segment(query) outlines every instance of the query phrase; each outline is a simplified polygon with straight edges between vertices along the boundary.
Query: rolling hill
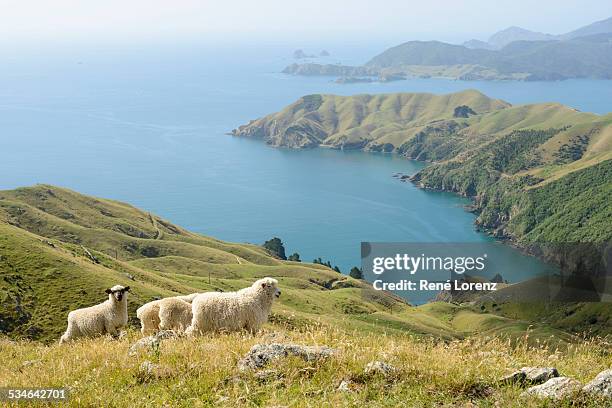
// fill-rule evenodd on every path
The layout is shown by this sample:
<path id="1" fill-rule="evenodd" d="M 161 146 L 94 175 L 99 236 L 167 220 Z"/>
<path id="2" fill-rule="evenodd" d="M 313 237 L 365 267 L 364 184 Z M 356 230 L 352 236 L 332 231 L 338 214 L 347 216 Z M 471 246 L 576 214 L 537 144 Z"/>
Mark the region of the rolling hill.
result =
<path id="1" fill-rule="evenodd" d="M 421 187 L 454 192 L 474 198 L 474 210 L 479 214 L 477 225 L 501 238 L 512 239 L 518 244 L 530 242 L 608 242 L 612 237 L 607 220 L 612 219 L 612 206 L 608 198 L 612 193 L 612 115 L 602 116 L 583 112 L 555 103 L 513 106 L 503 101 L 489 98 L 475 90 L 446 95 L 416 94 L 361 95 L 352 96 L 314 95 L 305 96 L 281 111 L 251 122 L 232 131 L 235 136 L 260 138 L 270 145 L 296 148 L 323 147 L 397 153 L 411 159 L 434 162 L 411 178 Z"/>
<path id="2" fill-rule="evenodd" d="M 117 283 L 130 286 L 132 290 L 129 301 L 130 325 L 138 327 L 134 312 L 139 306 L 157 297 L 201 291 L 238 289 L 263 276 L 272 276 L 279 279 L 284 294 L 273 309 L 272 325 L 290 330 L 313 326 L 368 333 L 409 333 L 418 337 L 457 339 L 472 336 L 512 333 L 518 337 L 528 329 L 532 337 L 563 342 L 576 340 L 569 333 L 573 327 L 562 321 L 543 324 L 491 314 L 488 309 L 478 319 L 489 322 L 483 327 L 466 326 L 452 318 L 457 314 L 479 316 L 484 311 L 472 305 L 428 304 L 414 308 L 393 294 L 373 290 L 368 283 L 342 275 L 323 265 L 282 261 L 257 245 L 229 243 L 191 233 L 158 217 L 123 203 L 81 195 L 67 189 L 46 185 L 0 192 L 0 332 L 15 339 L 27 338 L 49 342 L 56 341 L 64 330 L 67 313 L 76 308 L 98 303 L 105 299 L 104 289 Z M 591 313 L 588 304 L 578 309 L 587 314 Z"/>
<path id="3" fill-rule="evenodd" d="M 68 389 L 69 397 L 61 406 L 256 406 L 284 403 L 300 406 L 314 404 L 399 406 L 408 401 L 417 406 L 443 406 L 473 403 L 504 406 L 541 406 L 542 401 L 533 396 L 523 397 L 521 386 L 501 384 L 497 379 L 523 366 L 555 366 L 562 374 L 586 383 L 610 365 L 609 341 L 597 338 L 584 339 L 570 332 L 610 335 L 610 311 L 606 304 L 522 304 L 488 299 L 460 304 L 433 302 L 415 308 L 389 293 L 374 291 L 369 284 L 336 273 L 325 266 L 281 261 L 256 245 L 228 243 L 194 234 L 151 214 L 119 202 L 85 196 L 66 189 L 45 185 L 0 192 L 0 387 L 51 387 Z M 267 274 L 279 279 L 283 294 L 274 306 L 270 320 L 259 334 L 223 333 L 194 338 L 176 337 L 134 354 L 128 352 L 141 337 L 133 312 L 139 305 L 156 297 L 196 291 L 238 289 Z M 83 339 L 66 346 L 55 342 L 64 328 L 67 311 L 105 300 L 104 288 L 117 283 L 132 287 L 128 301 L 130 317 L 126 334 L 116 341 L 108 338 Z M 337 351 L 326 361 L 304 361 L 289 356 L 255 373 L 239 372 L 237 362 L 254 344 L 285 343 L 328 346 Z M 372 361 L 382 361 L 395 367 L 391 377 L 363 372 Z M 603 397 L 579 395 L 567 400 L 585 407 L 602 407 Z M 348 393 L 338 385 L 348 381 Z"/>

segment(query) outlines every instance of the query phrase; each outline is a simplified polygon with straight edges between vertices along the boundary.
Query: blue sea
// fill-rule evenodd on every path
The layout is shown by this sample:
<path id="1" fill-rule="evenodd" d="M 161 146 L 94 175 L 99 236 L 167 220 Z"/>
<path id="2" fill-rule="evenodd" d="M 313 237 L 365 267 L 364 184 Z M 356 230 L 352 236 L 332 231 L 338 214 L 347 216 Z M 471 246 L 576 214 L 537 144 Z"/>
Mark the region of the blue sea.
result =
<path id="1" fill-rule="evenodd" d="M 612 81 L 574 80 L 559 82 L 468 82 L 434 79 L 411 80 L 387 83 L 335 84 L 331 78 L 287 76 L 279 72 L 292 61 L 293 48 L 286 46 L 242 46 L 222 47 L 193 43 L 179 44 L 87 47 L 79 46 L 10 51 L 0 67 L 0 189 L 43 183 L 63 186 L 87 194 L 129 202 L 191 230 L 225 240 L 260 244 L 275 235 L 284 240 L 288 253 L 298 252 L 305 261 L 319 256 L 346 271 L 360 263 L 360 242 L 486 242 L 492 239 L 473 229 L 474 216 L 463 209 L 468 201 L 452 194 L 422 191 L 391 176 L 397 172 L 412 174 L 425 165 L 390 155 L 320 149 L 301 151 L 271 148 L 258 141 L 236 138 L 225 134 L 237 126 L 280 109 L 305 94 L 320 93 L 350 94 L 365 93 L 414 92 L 447 93 L 471 88 L 515 104 L 557 101 L 587 112 L 606 113 L 611 110 Z M 499 253 L 512 267 L 505 278 L 513 282 L 546 269 L 544 264 L 500 243 Z M 332 56 L 320 60 L 325 63 L 361 63 L 373 54 L 370 49 L 330 49 Z"/>

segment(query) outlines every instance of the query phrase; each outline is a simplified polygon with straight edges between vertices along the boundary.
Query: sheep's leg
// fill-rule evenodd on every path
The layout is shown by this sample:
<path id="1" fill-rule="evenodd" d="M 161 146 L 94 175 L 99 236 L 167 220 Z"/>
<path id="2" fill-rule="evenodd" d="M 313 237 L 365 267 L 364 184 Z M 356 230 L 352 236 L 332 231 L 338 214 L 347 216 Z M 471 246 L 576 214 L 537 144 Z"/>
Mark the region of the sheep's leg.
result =
<path id="1" fill-rule="evenodd" d="M 73 339 L 77 337 L 79 333 L 77 328 L 73 323 L 69 321 L 68 326 L 65 332 L 61 337 L 59 343 L 62 344 L 69 342 Z"/>
<path id="2" fill-rule="evenodd" d="M 159 322 L 159 330 L 174 330 L 174 325 L 172 320 L 172 316 L 168 316 L 167 313 L 160 313 Z"/>
<path id="3" fill-rule="evenodd" d="M 113 339 L 117 339 L 119 336 L 119 332 L 116 326 L 109 321 L 107 319 L 104 324 L 105 328 L 105 332 L 108 334 L 110 334 Z"/>
<path id="4" fill-rule="evenodd" d="M 246 331 L 252 335 L 254 335 L 257 333 L 258 329 L 257 325 L 255 324 L 252 323 L 254 322 L 247 321 L 245 324 L 244 328 Z"/>

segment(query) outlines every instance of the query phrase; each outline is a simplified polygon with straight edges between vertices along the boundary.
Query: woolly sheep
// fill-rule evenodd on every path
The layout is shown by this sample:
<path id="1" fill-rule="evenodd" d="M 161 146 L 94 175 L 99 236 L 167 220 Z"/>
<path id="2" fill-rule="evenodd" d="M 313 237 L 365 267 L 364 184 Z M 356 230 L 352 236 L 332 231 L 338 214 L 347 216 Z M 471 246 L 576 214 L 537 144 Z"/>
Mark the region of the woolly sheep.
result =
<path id="1" fill-rule="evenodd" d="M 184 332 L 191 323 L 192 319 L 192 304 L 179 298 L 168 298 L 162 300 L 159 305 L 159 330 L 174 330 Z"/>
<path id="2" fill-rule="evenodd" d="M 146 335 L 153 334 L 161 329 L 166 330 L 179 330 L 184 331 L 191 321 L 191 302 L 200 293 L 192 293 L 194 294 L 171 297 L 153 301 L 146 304 L 137 309 L 137 316 L 141 323 L 141 334 Z M 163 312 L 164 322 L 162 328 L 161 316 Z M 175 299 L 181 301 L 176 303 Z"/>
<path id="3" fill-rule="evenodd" d="M 223 293 L 215 292 L 204 293 L 196 296 L 192 303 L 193 318 L 191 324 L 185 332 L 193 335 L 213 331 L 238 331 L 244 329 L 253 333 L 259 330 L 260 326 L 267 321 L 274 298 L 280 296 L 281 292 L 278 288 L 278 281 L 272 278 L 264 278 L 257 281 L 251 286 L 235 292 L 227 292 Z"/>
<path id="4" fill-rule="evenodd" d="M 108 300 L 100 304 L 86 308 L 71 311 L 68 315 L 68 326 L 66 331 L 60 340 L 60 344 L 82 337 L 93 337 L 99 335 L 109 334 L 116 338 L 119 334 L 119 330 L 127 325 L 128 318 L 127 305 L 127 293 L 130 289 L 130 286 L 124 287 L 120 285 L 116 285 L 104 292 L 108 294 Z"/>

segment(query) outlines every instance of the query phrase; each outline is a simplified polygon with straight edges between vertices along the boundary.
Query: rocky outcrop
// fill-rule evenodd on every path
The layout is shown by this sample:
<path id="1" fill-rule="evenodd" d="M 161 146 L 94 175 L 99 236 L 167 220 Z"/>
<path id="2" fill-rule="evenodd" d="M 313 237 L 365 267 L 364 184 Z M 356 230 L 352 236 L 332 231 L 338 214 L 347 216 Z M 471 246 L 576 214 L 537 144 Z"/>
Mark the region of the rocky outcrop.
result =
<path id="1" fill-rule="evenodd" d="M 387 363 L 380 361 L 374 361 L 367 364 L 364 370 L 364 375 L 380 375 L 384 377 L 388 377 L 396 373 L 397 369 L 393 366 Z"/>
<path id="2" fill-rule="evenodd" d="M 500 379 L 498 383 L 505 384 L 528 384 L 532 385 L 541 384 L 551 379 L 559 376 L 557 369 L 552 367 L 524 367 L 519 370 L 512 373 Z"/>
<path id="3" fill-rule="evenodd" d="M 141 350 L 148 350 L 152 351 L 158 348 L 163 340 L 179 337 L 179 333 L 169 330 L 163 330 L 153 335 L 142 338 L 136 342 L 129 348 L 128 355 L 133 356 L 137 355 Z"/>
<path id="4" fill-rule="evenodd" d="M 555 400 L 559 400 L 572 395 L 580 390 L 581 384 L 576 380 L 566 377 L 556 377 L 550 379 L 544 383 L 530 388 L 521 394 L 522 397 L 533 396 Z"/>
<path id="5" fill-rule="evenodd" d="M 584 386 L 582 390 L 587 393 L 594 395 L 608 398 L 612 398 L 612 369 L 608 369 L 600 373 L 590 382 Z"/>
<path id="6" fill-rule="evenodd" d="M 271 344 L 256 344 L 250 350 L 238 363 L 238 367 L 240 371 L 257 370 L 263 368 L 272 361 L 291 356 L 298 357 L 309 362 L 327 359 L 335 354 L 337 350 L 324 346 L 305 346 L 294 344 L 289 344 L 273 343 Z"/>

